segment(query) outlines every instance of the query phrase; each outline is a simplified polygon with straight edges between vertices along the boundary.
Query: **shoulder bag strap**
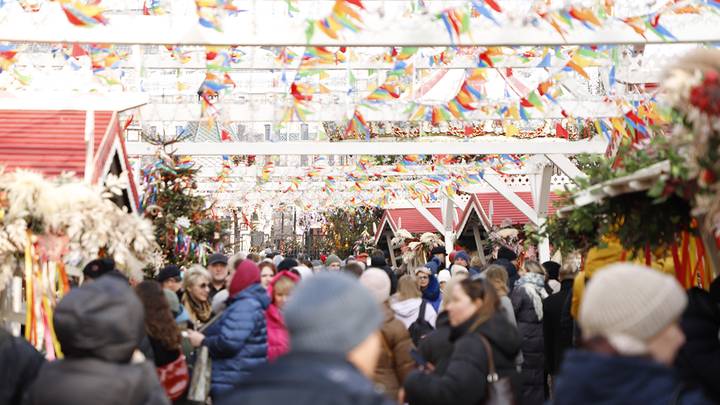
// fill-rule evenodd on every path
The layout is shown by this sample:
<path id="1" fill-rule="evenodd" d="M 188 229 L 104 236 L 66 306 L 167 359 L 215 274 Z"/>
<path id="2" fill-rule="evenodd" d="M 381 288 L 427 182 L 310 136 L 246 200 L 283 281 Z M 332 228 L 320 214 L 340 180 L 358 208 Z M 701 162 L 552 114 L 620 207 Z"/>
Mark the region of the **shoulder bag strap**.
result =
<path id="1" fill-rule="evenodd" d="M 425 314 L 427 303 L 427 301 L 423 299 L 422 300 L 420 310 L 417 320 L 424 320 L 425 318 Z"/>
<path id="2" fill-rule="evenodd" d="M 477 334 L 483 344 L 487 355 L 488 361 L 488 371 L 487 382 L 492 383 L 497 382 L 499 378 L 495 368 L 495 365 L 493 355 L 493 351 L 491 346 L 489 342 L 482 334 Z"/>

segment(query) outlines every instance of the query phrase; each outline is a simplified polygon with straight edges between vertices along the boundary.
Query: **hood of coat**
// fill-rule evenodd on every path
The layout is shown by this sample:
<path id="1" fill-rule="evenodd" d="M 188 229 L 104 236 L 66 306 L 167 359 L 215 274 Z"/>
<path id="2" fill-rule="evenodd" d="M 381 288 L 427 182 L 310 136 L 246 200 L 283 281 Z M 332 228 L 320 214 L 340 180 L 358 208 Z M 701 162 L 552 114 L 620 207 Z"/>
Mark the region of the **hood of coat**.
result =
<path id="1" fill-rule="evenodd" d="M 439 298 L 440 294 L 440 286 L 436 276 L 431 274 L 429 277 L 429 283 L 422 292 L 422 297 L 427 300 L 431 302 L 435 301 Z"/>
<path id="2" fill-rule="evenodd" d="M 129 285 L 120 278 L 105 276 L 72 291 L 62 299 L 56 308 L 53 321 L 58 340 L 66 357 L 71 358 L 93 358 L 116 363 L 124 363 L 129 361 L 135 349 L 139 344 L 144 334 L 144 312 L 141 302 Z"/>
<path id="3" fill-rule="evenodd" d="M 570 399 L 575 403 L 669 403 L 674 391 L 680 386 L 671 369 L 646 358 L 614 356 L 578 350 L 568 352 L 563 363 L 557 382 L 555 397 L 562 403 L 569 403 Z"/>
<path id="4" fill-rule="evenodd" d="M 413 298 L 400 301 L 391 301 L 391 307 L 397 316 L 404 319 L 410 319 L 415 320 L 419 313 L 419 308 L 421 304 L 422 300 L 419 298 Z"/>
<path id="5" fill-rule="evenodd" d="M 273 298 L 273 294 L 275 285 L 280 278 L 286 277 L 292 280 L 296 285 L 300 281 L 300 277 L 294 273 L 286 270 L 284 270 L 275 275 L 271 280 L 268 285 L 267 290 L 267 294 L 272 303 Z"/>
<path id="6" fill-rule="evenodd" d="M 261 285 L 260 283 L 254 283 L 233 297 L 229 298 L 227 302 L 228 307 L 234 302 L 250 298 L 258 300 L 259 301 L 264 311 L 268 308 L 271 302 L 267 292 Z"/>
<path id="7" fill-rule="evenodd" d="M 504 354 L 506 358 L 514 358 L 520 350 L 522 339 L 518 332 L 517 328 L 510 324 L 506 317 L 497 311 L 491 318 L 478 326 L 474 333 L 478 333 L 483 335 L 491 342 L 494 347 Z"/>

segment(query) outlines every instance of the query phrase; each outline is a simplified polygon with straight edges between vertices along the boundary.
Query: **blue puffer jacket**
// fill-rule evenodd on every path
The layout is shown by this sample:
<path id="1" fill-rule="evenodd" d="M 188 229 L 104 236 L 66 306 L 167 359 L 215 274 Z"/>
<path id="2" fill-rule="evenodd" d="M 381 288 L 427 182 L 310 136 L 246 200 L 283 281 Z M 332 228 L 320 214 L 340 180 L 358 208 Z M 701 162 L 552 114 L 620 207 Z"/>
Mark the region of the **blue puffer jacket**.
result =
<path id="1" fill-rule="evenodd" d="M 713 402 L 704 397 L 701 391 L 685 385 L 679 380 L 672 369 L 644 358 L 613 356 L 584 351 L 568 351 L 556 381 L 554 405 L 595 404 L 599 405 L 650 404 L 708 405 Z"/>
<path id="2" fill-rule="evenodd" d="M 255 367 L 267 362 L 267 339 L 266 320 L 264 312 L 271 303 L 265 289 L 257 282 L 229 299 L 227 308 L 218 321 L 213 324 L 206 330 L 203 345 L 207 346 L 212 363 L 212 380 L 211 393 L 214 399 L 230 390 L 237 384 L 243 381 Z"/>

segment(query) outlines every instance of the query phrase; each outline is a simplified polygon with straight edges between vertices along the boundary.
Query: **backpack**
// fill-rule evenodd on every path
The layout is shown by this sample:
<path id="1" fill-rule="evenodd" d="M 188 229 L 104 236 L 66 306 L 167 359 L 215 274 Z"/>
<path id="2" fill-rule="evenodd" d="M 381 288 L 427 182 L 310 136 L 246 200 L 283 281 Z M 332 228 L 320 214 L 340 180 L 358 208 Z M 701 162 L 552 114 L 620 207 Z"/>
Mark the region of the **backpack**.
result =
<path id="1" fill-rule="evenodd" d="M 428 303 L 423 299 L 420 308 L 420 312 L 417 319 L 409 326 L 408 330 L 411 338 L 413 342 L 416 347 L 418 346 L 420 341 L 427 335 L 434 330 L 433 326 L 425 319 L 425 313 L 426 307 Z"/>

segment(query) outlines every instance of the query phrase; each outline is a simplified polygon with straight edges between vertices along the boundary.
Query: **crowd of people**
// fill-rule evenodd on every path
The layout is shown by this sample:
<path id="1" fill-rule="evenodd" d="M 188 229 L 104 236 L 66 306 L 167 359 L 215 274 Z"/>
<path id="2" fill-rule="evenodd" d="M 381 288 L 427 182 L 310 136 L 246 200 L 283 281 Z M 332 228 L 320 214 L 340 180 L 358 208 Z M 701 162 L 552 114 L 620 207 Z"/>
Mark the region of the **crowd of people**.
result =
<path id="1" fill-rule="evenodd" d="M 83 283 L 58 302 L 52 321 L 63 359 L 47 362 L 29 343 L 0 329 L 0 404 L 54 405 L 77 404 L 351 404 L 472 405 L 485 403 L 554 404 L 709 404 L 720 400 L 720 281 L 716 280 L 708 291 L 697 288 L 685 292 L 673 277 L 632 263 L 617 263 L 587 272 L 578 281 L 579 260 L 573 254 L 561 263 L 523 260 L 510 248 L 500 247 L 492 259 L 440 247 L 433 249 L 425 267 L 399 270 L 388 265 L 384 252 L 377 250 L 367 257 L 342 259 L 331 253 L 322 262 L 271 254 L 210 255 L 206 267 L 196 264 L 185 269 L 169 263 L 151 280 L 133 283 L 116 270 L 112 259 L 96 259 L 85 266 Z"/>

